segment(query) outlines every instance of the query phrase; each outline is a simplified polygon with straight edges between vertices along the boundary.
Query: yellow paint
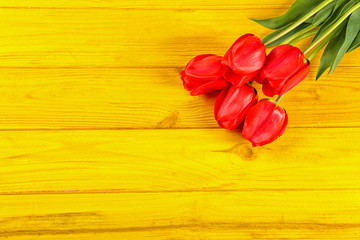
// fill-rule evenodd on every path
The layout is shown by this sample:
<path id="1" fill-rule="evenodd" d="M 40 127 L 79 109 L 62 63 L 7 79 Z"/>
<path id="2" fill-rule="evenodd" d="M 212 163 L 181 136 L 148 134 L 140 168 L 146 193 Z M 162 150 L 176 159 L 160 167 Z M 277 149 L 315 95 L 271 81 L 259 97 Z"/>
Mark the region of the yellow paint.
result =
<path id="1" fill-rule="evenodd" d="M 288 0 L 231 0 L 227 1 L 209 0 L 165 1 L 161 0 L 107 1 L 80 0 L 76 1 L 0 0 L 0 171 L 0 239 L 205 239 L 358 239 L 360 231 L 360 150 L 360 80 L 360 51 L 355 51 L 347 56 L 333 75 L 313 82 L 319 58 L 314 59 L 310 77 L 289 93 L 281 103 L 289 114 L 289 128 L 279 140 L 264 147 L 254 148 L 236 132 L 231 132 L 218 128 L 213 118 L 213 97 L 192 97 L 183 89 L 178 73 L 188 60 L 195 55 L 205 53 L 223 54 L 232 42 L 243 33 L 252 32 L 262 37 L 270 32 L 250 21 L 248 17 L 268 17 L 280 14 L 292 3 Z"/>

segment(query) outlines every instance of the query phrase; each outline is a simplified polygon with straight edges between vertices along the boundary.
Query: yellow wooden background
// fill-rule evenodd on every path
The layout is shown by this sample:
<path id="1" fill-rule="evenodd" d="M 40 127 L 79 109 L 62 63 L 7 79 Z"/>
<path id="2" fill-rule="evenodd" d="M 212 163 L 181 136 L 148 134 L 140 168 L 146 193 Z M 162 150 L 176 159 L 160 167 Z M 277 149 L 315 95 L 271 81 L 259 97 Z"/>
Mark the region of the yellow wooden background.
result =
<path id="1" fill-rule="evenodd" d="M 249 17 L 272 17 L 285 12 L 292 0 L 38 0 L 0 0 L 0 238 L 7 239 L 202 239 L 360 239 L 360 50 L 347 55 L 334 74 L 317 82 L 313 81 L 320 58 L 314 60 L 310 77 L 290 92 L 281 102 L 289 114 L 289 124 L 284 136 L 274 143 L 263 147 L 254 148 L 237 133 L 219 129 L 213 118 L 213 97 L 205 96 L 192 97 L 183 88 L 178 73 L 193 56 L 205 53 L 223 54 L 240 35 L 250 32 L 264 38 L 270 31 L 250 21 Z"/>

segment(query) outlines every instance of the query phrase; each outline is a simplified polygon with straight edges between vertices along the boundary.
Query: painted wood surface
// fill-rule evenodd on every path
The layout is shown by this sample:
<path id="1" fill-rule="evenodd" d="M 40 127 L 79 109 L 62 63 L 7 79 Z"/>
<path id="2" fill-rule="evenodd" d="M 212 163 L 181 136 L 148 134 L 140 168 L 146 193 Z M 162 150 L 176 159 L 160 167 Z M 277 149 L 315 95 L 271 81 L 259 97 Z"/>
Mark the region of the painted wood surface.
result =
<path id="1" fill-rule="evenodd" d="M 310 76 L 288 94 L 281 103 L 289 114 L 289 126 L 284 135 L 275 142 L 264 147 L 253 148 L 239 133 L 219 129 L 213 118 L 214 95 L 192 97 L 183 89 L 178 73 L 191 57 L 204 53 L 223 54 L 232 42 L 243 33 L 252 32 L 263 38 L 269 31 L 249 20 L 250 17 L 269 17 L 281 14 L 291 5 L 292 1 L 250 0 L 198 0 L 170 1 L 156 0 L 114 1 L 84 0 L 74 1 L 0 0 L 0 239 L 205 239 L 358 239 L 360 235 L 360 97 L 360 51 L 354 51 L 345 58 L 333 75 L 314 81 L 319 58 L 314 59 Z"/>

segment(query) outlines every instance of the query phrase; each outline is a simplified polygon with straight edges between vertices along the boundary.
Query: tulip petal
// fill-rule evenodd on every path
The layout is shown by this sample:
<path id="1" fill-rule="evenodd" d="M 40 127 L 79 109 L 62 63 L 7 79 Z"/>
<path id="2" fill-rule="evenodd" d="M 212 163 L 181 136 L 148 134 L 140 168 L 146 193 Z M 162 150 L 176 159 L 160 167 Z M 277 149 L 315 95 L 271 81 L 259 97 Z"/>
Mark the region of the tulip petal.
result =
<path id="1" fill-rule="evenodd" d="M 254 76 L 253 80 L 260 84 L 263 84 L 265 80 L 265 75 L 264 77 L 263 71 L 260 71 L 259 73 Z"/>
<path id="2" fill-rule="evenodd" d="M 287 123 L 287 115 L 284 110 L 284 109 L 279 106 L 276 104 L 272 113 L 267 120 L 267 123 L 259 135 L 255 135 L 256 137 L 252 140 L 254 141 L 256 146 L 262 146 L 272 142 L 279 138 L 285 130 Z"/>
<path id="3" fill-rule="evenodd" d="M 250 109 L 245 119 L 245 121 L 242 133 L 243 137 L 251 141 L 254 135 L 258 130 L 257 131 L 258 126 L 262 126 L 265 122 L 268 117 L 271 113 L 273 109 L 272 105 L 267 103 L 268 101 L 269 100 L 262 99 Z"/>
<path id="4" fill-rule="evenodd" d="M 222 63 L 228 66 L 237 74 L 241 75 L 245 75 L 259 71 L 264 65 L 266 60 L 266 49 L 264 45 L 259 38 L 251 34 L 245 34 L 236 41 L 226 53 Z"/>
<path id="5" fill-rule="evenodd" d="M 310 71 L 310 63 L 308 60 L 307 63 L 303 65 L 303 68 L 290 79 L 284 85 L 279 93 L 279 95 L 283 95 L 284 94 L 290 90 L 306 78 Z"/>
<path id="6" fill-rule="evenodd" d="M 252 107 L 248 113 L 246 117 L 242 133 L 243 137 L 247 139 L 252 142 L 253 146 L 261 146 L 269 143 L 277 139 L 284 132 L 287 122 L 287 115 L 284 109 L 274 102 L 267 100 L 261 100 L 260 102 Z"/>
<path id="7" fill-rule="evenodd" d="M 192 84 L 192 80 L 191 82 L 187 76 L 186 77 L 185 71 L 181 71 L 180 74 L 183 84 L 184 88 L 189 91 L 190 91 L 193 89 L 193 85 L 195 84 Z"/>
<path id="8" fill-rule="evenodd" d="M 303 65 L 304 54 L 297 48 L 290 45 L 280 45 L 272 50 L 268 56 L 265 66 L 262 71 L 264 75 L 269 82 L 270 86 L 273 88 L 279 88 L 283 86 L 288 79 L 298 72 Z"/>
<path id="9" fill-rule="evenodd" d="M 223 128 L 222 122 L 218 121 L 218 116 L 219 110 L 228 92 L 229 88 L 228 86 L 227 88 L 223 89 L 219 95 L 218 96 L 215 102 L 214 109 L 214 115 L 215 119 L 220 127 Z"/>
<path id="10" fill-rule="evenodd" d="M 232 130 L 236 129 L 241 123 L 244 119 L 251 106 L 257 102 L 257 95 L 256 91 L 253 87 L 248 84 L 246 84 L 240 87 L 232 86 L 227 90 L 221 93 L 216 101 L 214 113 L 215 113 L 215 117 L 220 127 Z"/>
<path id="11" fill-rule="evenodd" d="M 194 88 L 190 93 L 191 96 L 194 96 L 212 92 L 218 90 L 224 89 L 225 88 L 229 85 L 228 82 L 223 79 L 219 79 L 205 83 L 202 84 Z"/>
<path id="12" fill-rule="evenodd" d="M 184 74 L 185 74 L 190 77 L 195 78 L 199 80 L 214 80 L 222 77 L 226 69 L 221 63 L 223 58 L 222 57 L 211 54 L 206 54 L 202 55 L 199 55 L 194 58 L 186 65 Z"/>
<path id="13" fill-rule="evenodd" d="M 251 36 L 255 36 L 253 34 L 247 33 L 249 34 L 245 34 L 238 38 L 232 45 L 225 54 L 223 58 L 222 63 L 223 64 L 230 67 L 232 66 L 232 51 L 233 47 L 244 39 Z"/>
<path id="14" fill-rule="evenodd" d="M 263 83 L 262 88 L 263 93 L 267 96 L 270 97 L 272 97 L 276 95 L 277 93 L 278 95 L 278 89 L 276 89 L 272 88 L 267 80 L 266 79 Z"/>
<path id="15" fill-rule="evenodd" d="M 192 79 L 192 78 L 187 76 L 183 73 L 184 71 L 181 72 L 184 74 L 181 74 L 180 73 L 183 84 L 183 85 L 186 90 L 191 91 L 196 88 L 208 82 L 210 81 L 200 81 L 196 79 Z"/>
<path id="16" fill-rule="evenodd" d="M 240 74 L 247 74 L 255 72 L 260 70 L 264 66 L 266 59 L 266 50 L 263 44 L 259 38 L 252 36 L 254 37 L 249 37 L 245 40 L 244 44 L 235 46 L 233 50 L 233 58 L 232 62 L 233 62 L 232 68 L 235 73 Z"/>
<path id="17" fill-rule="evenodd" d="M 288 122 L 288 115 L 285 110 L 285 118 L 282 128 L 279 133 L 278 136 L 278 137 L 282 136 L 286 129 Z"/>
<path id="18" fill-rule="evenodd" d="M 239 87 L 243 85 L 247 82 L 254 78 L 256 74 L 257 73 L 254 73 L 246 75 L 240 75 L 235 73 L 230 69 L 229 69 L 225 72 L 224 76 L 225 80 L 226 80 L 233 85 Z"/>

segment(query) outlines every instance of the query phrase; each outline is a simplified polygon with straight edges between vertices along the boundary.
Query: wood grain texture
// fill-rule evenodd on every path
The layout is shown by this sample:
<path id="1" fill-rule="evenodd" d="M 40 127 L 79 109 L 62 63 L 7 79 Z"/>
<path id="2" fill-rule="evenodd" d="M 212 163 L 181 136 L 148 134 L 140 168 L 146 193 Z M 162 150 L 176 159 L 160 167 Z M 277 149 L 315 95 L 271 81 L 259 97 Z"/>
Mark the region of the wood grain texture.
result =
<path id="1" fill-rule="evenodd" d="M 2 135 L 0 144 L 2 151 L 0 173 L 0 237 L 8 239 L 29 239 L 33 238 L 60 239 L 102 239 L 106 237 L 117 239 L 283 239 L 356 239 L 360 229 L 359 190 L 359 152 L 353 149 L 360 141 L 357 129 L 311 129 L 291 130 L 270 147 L 251 149 L 248 143 L 235 134 L 220 130 L 154 130 L 90 131 L 20 131 L 7 133 L 7 141 Z M 294 158 L 293 154 L 300 151 L 304 153 Z"/>
<path id="2" fill-rule="evenodd" d="M 137 130 L 81 131 L 17 131 L 0 133 L 1 162 L 0 169 L 0 195 L 10 195 L 64 193 L 85 193 L 118 192 L 122 193 L 183 192 L 207 192 L 248 191 L 270 191 L 355 190 L 359 189 L 360 179 L 360 154 L 356 146 L 360 145 L 360 128 L 304 128 L 302 129 L 288 129 L 285 135 L 272 144 L 265 147 L 252 148 L 250 143 L 241 137 L 241 133 L 225 131 L 221 129 Z"/>
<path id="3" fill-rule="evenodd" d="M 218 193 L 195 193 L 109 194 L 59 195 L 11 196 L 0 197 L 0 203 L 4 212 L 0 227 L 0 237 L 7 239 L 24 239 L 39 238 L 62 239 L 101 239 L 105 237 L 113 239 L 248 239 L 355 239 L 360 229 L 359 198 L 359 191 L 324 191 L 290 192 L 240 192 Z M 278 201 L 285 198 L 287 201 Z M 343 196 L 339 200 L 338 195 Z"/>
<path id="4" fill-rule="evenodd" d="M 67 0 L 62 0 L 60 5 L 59 1 L 53 0 L 42 1 L 40 0 L 25 1 L 21 0 L 12 0 L 11 2 L 4 0 L 0 0 L 0 8 L 27 8 L 31 9 L 35 8 L 70 9 L 88 8 L 93 9 L 116 9 L 118 8 L 131 10 L 135 8 L 145 9 L 158 8 L 164 9 L 168 8 L 175 9 L 195 9 L 204 8 L 221 9 L 224 7 L 233 9 L 244 8 L 248 8 L 253 9 L 271 6 L 271 7 L 278 6 L 283 7 L 285 11 L 290 6 L 290 2 L 287 0 L 279 0 L 275 2 L 267 0 L 257 0 L 256 2 L 249 0 L 229 0 L 221 2 L 217 0 L 175 0 L 171 1 L 159 0 L 154 0 L 150 1 L 146 0 L 134 0 L 130 1 L 116 0 L 109 0 L 105 1 L 97 0 L 79 0 L 75 1 Z"/>
<path id="5" fill-rule="evenodd" d="M 0 239 L 116 239 L 213 240 L 237 239 L 302 239 L 360 239 L 360 106 L 359 89 L 360 51 L 355 51 L 345 57 L 334 74 L 317 82 L 313 81 L 320 58 L 313 59 L 310 77 L 289 93 L 281 103 L 289 114 L 290 125 L 284 135 L 275 142 L 264 147 L 253 148 L 237 131 L 231 132 L 218 128 L 213 118 L 214 96 L 191 97 L 183 88 L 178 73 L 193 56 L 205 53 L 223 54 L 237 37 L 248 32 L 256 33 L 261 38 L 271 32 L 251 21 L 250 17 L 273 17 L 284 13 L 293 1 L 286 0 L 226 0 L 176 0 L 172 1 L 156 0 L 80 0 L 76 1 L 0 0 Z M 297 46 L 303 49 L 307 40 Z"/>
<path id="6" fill-rule="evenodd" d="M 272 8 L 256 9 L 225 10 L 149 10 L 137 9 L 123 10 L 55 9 L 3 9 L 0 18 L 0 26 L 2 30 L 0 34 L 0 67 L 65 68 L 87 68 L 91 67 L 114 68 L 135 68 L 182 67 L 193 57 L 200 54 L 209 53 L 223 55 L 232 43 L 241 35 L 249 32 L 256 33 L 260 38 L 272 32 L 247 19 L 251 17 L 269 17 L 274 15 Z M 355 50 L 342 61 L 341 66 L 359 66 L 360 52 Z M 299 46 L 304 49 L 304 43 Z M 318 65 L 315 60 L 313 66 Z"/>
<path id="7" fill-rule="evenodd" d="M 147 128 L 218 128 L 213 116 L 213 107 L 216 96 L 205 96 L 191 97 L 183 87 L 178 75 L 179 69 L 175 68 L 147 69 L 130 69 L 1 69 L 0 74 L 0 105 L 1 111 L 0 129 L 6 130 L 17 129 L 102 129 Z M 360 103 L 359 99 L 360 81 L 358 81 L 359 67 L 353 68 L 340 67 L 334 74 L 317 82 L 308 79 L 292 90 L 291 94 L 287 95 L 282 102 L 289 115 L 289 127 L 360 127 Z M 316 72 L 312 71 L 309 78 L 314 77 Z M 256 85 L 261 97 L 261 87 Z"/>

